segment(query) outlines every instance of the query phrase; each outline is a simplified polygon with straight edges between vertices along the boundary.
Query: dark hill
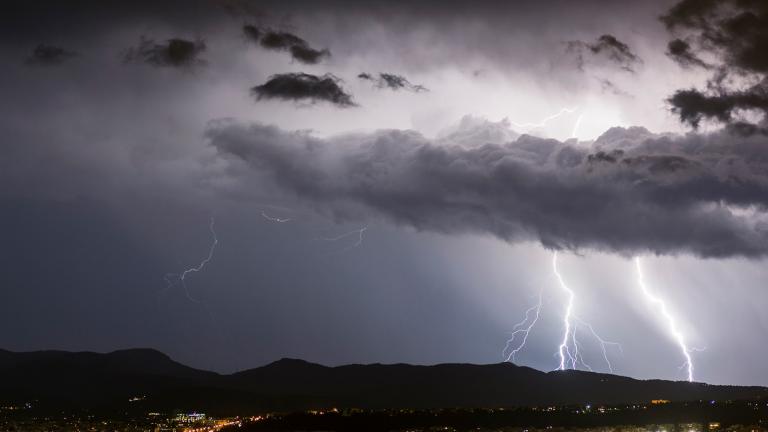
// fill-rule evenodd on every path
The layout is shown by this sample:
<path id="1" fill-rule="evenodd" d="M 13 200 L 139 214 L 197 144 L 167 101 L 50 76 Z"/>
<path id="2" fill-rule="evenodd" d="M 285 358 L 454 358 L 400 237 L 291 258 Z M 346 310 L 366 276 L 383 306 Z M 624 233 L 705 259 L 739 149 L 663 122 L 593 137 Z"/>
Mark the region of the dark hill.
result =
<path id="1" fill-rule="evenodd" d="M 260 367 L 225 376 L 184 366 L 155 350 L 134 349 L 105 353 L 48 351 L 16 353 L 0 350 L 0 401 L 38 400 L 53 405 L 141 410 L 183 408 L 204 409 L 213 412 L 254 412 L 264 410 L 287 411 L 327 407 L 390 408 L 491 407 L 580 404 L 616 404 L 648 401 L 652 399 L 668 399 L 673 401 L 749 399 L 768 396 L 768 389 L 761 387 L 718 386 L 696 383 L 635 379 L 613 375 L 576 371 L 544 372 L 507 363 L 484 365 L 460 364 L 442 364 L 431 366 L 419 366 L 404 364 L 385 365 L 377 364 L 328 367 L 299 360 L 285 359 Z M 145 394 L 147 399 L 129 404 L 128 398 Z"/>

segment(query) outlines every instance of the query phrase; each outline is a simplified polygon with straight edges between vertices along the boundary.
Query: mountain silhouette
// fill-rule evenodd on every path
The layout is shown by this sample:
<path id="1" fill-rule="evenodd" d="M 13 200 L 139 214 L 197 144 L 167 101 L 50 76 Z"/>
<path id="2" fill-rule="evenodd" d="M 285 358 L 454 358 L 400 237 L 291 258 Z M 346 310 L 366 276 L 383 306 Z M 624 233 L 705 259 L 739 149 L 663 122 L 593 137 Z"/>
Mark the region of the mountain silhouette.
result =
<path id="1" fill-rule="evenodd" d="M 159 351 L 148 349 L 130 349 L 107 353 L 48 351 L 18 353 L 0 350 L 0 402 L 20 402 L 35 400 L 38 405 L 54 407 L 76 407 L 107 410 L 198 409 L 222 413 L 273 411 L 293 411 L 331 407 L 370 408 L 424 408 L 542 406 L 546 405 L 646 403 L 654 398 L 675 401 L 712 400 L 737 400 L 768 397 L 768 388 L 712 385 L 679 381 L 641 380 L 615 375 L 578 371 L 545 372 L 508 363 L 482 365 L 466 364 L 441 364 L 429 366 L 402 364 L 376 364 L 329 367 L 296 359 L 282 359 L 264 366 L 226 375 L 192 368 L 179 363 Z M 138 396 L 140 401 L 128 402 Z"/>

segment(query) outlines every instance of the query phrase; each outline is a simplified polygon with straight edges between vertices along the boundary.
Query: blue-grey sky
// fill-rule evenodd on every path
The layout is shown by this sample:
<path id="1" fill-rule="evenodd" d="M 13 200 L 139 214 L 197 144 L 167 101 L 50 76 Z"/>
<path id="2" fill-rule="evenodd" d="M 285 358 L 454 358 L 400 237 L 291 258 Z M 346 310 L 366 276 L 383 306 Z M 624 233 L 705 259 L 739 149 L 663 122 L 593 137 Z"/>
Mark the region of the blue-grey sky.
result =
<path id="1" fill-rule="evenodd" d="M 579 369 L 609 370 L 587 322 L 607 342 L 606 353 L 615 373 L 643 378 L 687 379 L 682 340 L 692 360 L 696 381 L 768 385 L 765 340 L 768 335 L 766 188 L 765 66 L 760 57 L 725 45 L 707 52 L 694 24 L 723 12 L 685 8 L 690 2 L 543 1 L 499 2 L 275 2 L 202 0 L 193 2 L 76 2 L 68 6 L 40 1 L 8 6 L 3 18 L 0 124 L 0 214 L 4 235 L 0 281 L 0 348 L 20 351 L 50 349 L 106 351 L 130 347 L 154 347 L 191 366 L 226 372 L 257 366 L 287 356 L 328 364 L 385 363 L 500 362 L 508 339 L 541 295 L 540 315 L 514 361 L 543 370 L 557 369 L 568 297 L 553 271 L 553 252 L 557 250 L 560 275 L 574 295 L 571 324 L 579 341 Z M 646 288 L 663 300 L 675 327 L 641 290 L 633 257 L 641 257 Z M 179 279 L 182 271 L 199 266 L 212 249 L 211 217 L 218 242 L 206 266 Z M 745 4 L 745 13 L 765 19 L 764 7 Z"/>

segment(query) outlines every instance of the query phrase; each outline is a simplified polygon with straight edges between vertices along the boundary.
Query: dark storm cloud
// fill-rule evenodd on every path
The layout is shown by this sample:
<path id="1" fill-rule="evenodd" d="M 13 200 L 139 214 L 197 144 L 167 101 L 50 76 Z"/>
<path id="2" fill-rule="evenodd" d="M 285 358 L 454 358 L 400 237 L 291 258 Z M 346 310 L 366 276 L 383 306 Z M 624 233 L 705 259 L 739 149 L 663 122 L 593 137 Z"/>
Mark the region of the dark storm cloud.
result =
<path id="1" fill-rule="evenodd" d="M 142 37 L 138 45 L 129 49 L 124 58 L 126 62 L 146 63 L 147 64 L 160 67 L 190 67 L 205 64 L 204 60 L 200 59 L 199 56 L 206 48 L 204 41 L 200 40 L 193 41 L 177 38 L 167 40 L 166 43 L 157 43 L 153 40 Z"/>
<path id="2" fill-rule="evenodd" d="M 262 29 L 252 25 L 244 25 L 243 31 L 247 38 L 254 42 L 258 42 L 263 48 L 279 51 L 286 51 L 290 53 L 293 59 L 305 64 L 316 64 L 331 56 L 330 50 L 325 49 L 319 50 L 311 47 L 309 43 L 303 39 L 289 32 L 266 29 Z"/>
<path id="3" fill-rule="evenodd" d="M 710 67 L 706 63 L 695 55 L 692 51 L 689 43 L 681 39 L 674 39 L 668 43 L 667 55 L 683 67 L 691 67 L 696 66 L 705 68 Z"/>
<path id="4" fill-rule="evenodd" d="M 602 57 L 617 65 L 622 69 L 629 72 L 634 72 L 634 67 L 643 61 L 632 51 L 628 45 L 609 34 L 603 34 L 595 42 L 589 43 L 582 41 L 570 41 L 566 43 L 567 51 L 574 53 L 577 57 L 577 61 L 580 68 L 583 68 L 584 62 L 584 54 L 589 53 L 594 56 Z"/>
<path id="5" fill-rule="evenodd" d="M 53 66 L 58 65 L 76 56 L 76 53 L 57 46 L 42 44 L 38 44 L 32 51 L 30 55 L 26 60 L 26 64 L 36 66 Z"/>
<path id="6" fill-rule="evenodd" d="M 299 45 L 306 45 L 307 42 L 294 34 L 287 32 L 270 30 L 266 30 L 260 41 L 262 47 L 275 50 L 289 50 L 292 46 Z"/>
<path id="7" fill-rule="evenodd" d="M 318 50 L 305 45 L 294 45 L 290 47 L 290 52 L 293 58 L 305 64 L 316 64 L 328 57 L 330 57 L 330 51 L 326 49 Z"/>
<path id="8" fill-rule="evenodd" d="M 715 119 L 723 123 L 731 123 L 734 119 L 734 113 L 739 110 L 759 110 L 764 112 L 768 111 L 768 88 L 764 85 L 758 85 L 741 92 L 719 92 L 710 95 L 695 89 L 680 90 L 668 99 L 674 111 L 679 116 L 680 120 L 691 125 L 695 128 L 699 126 L 701 121 L 706 118 Z"/>
<path id="9" fill-rule="evenodd" d="M 356 106 L 351 97 L 340 85 L 341 80 L 331 74 L 320 76 L 304 73 L 286 73 L 274 75 L 265 83 L 252 88 L 250 93 L 258 99 L 278 99 L 292 101 L 308 101 L 312 102 L 325 101 L 340 107 L 349 107 Z"/>
<path id="10" fill-rule="evenodd" d="M 387 88 L 396 91 L 403 89 L 414 92 L 421 92 L 428 91 L 428 89 L 422 85 L 412 84 L 408 79 L 403 76 L 389 73 L 379 73 L 377 78 L 368 73 L 363 72 L 358 75 L 358 78 L 373 82 L 376 87 L 382 89 Z"/>
<path id="11" fill-rule="evenodd" d="M 677 38 L 669 43 L 669 54 L 678 62 L 687 66 L 696 66 L 714 70 L 706 90 L 688 89 L 677 92 L 668 100 L 682 121 L 696 128 L 704 118 L 728 124 L 745 122 L 738 116 L 746 112 L 759 113 L 765 119 L 768 114 L 768 3 L 755 0 L 700 1 L 682 0 L 661 18 L 671 32 L 686 34 L 686 40 Z M 750 129 L 737 125 L 730 129 L 744 133 Z M 713 63 L 702 60 L 703 56 L 713 59 Z M 743 82 L 757 83 L 745 88 Z"/>
<path id="12" fill-rule="evenodd" d="M 258 43 L 263 33 L 259 27 L 249 24 L 247 24 L 242 27 L 243 33 L 247 39 L 253 42 Z"/>
<path id="13" fill-rule="evenodd" d="M 209 129 L 210 142 L 221 154 L 243 161 L 261 176 L 259 184 L 271 184 L 278 189 L 311 202 L 313 206 L 340 219 L 381 218 L 418 229 L 447 233 L 477 232 L 490 234 L 510 242 L 536 240 L 550 248 L 595 249 L 630 254 L 649 252 L 664 254 L 688 252 L 702 257 L 761 256 L 768 254 L 768 223 L 743 215 L 731 207 L 763 206 L 768 205 L 768 149 L 761 142 L 721 134 L 680 137 L 656 136 L 641 128 L 611 130 L 595 142 L 592 149 L 525 135 L 505 144 L 472 143 L 456 144 L 436 143 L 413 131 L 390 130 L 369 134 L 317 139 L 307 133 L 287 132 L 272 126 L 221 124 Z"/>

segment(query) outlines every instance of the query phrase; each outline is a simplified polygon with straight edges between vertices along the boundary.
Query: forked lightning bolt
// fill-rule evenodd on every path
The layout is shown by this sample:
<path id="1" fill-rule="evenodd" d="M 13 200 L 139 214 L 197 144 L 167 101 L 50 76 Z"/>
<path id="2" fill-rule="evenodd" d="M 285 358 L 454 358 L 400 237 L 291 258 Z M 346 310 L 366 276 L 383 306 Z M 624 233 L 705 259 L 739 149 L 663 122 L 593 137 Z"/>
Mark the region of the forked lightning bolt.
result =
<path id="1" fill-rule="evenodd" d="M 539 317 L 542 306 L 543 290 L 540 290 L 538 298 L 538 303 L 530 308 L 526 311 L 524 319 L 518 323 L 513 327 L 513 331 L 504 348 L 502 354 L 507 362 L 515 362 L 517 353 L 525 347 L 529 334 L 537 322 Z M 518 344 L 515 343 L 518 338 L 520 336 Z M 530 316 L 533 312 L 533 317 L 531 320 Z"/>
<path id="2" fill-rule="evenodd" d="M 587 330 L 600 346 L 602 357 L 609 371 L 613 374 L 614 370 L 609 357 L 608 347 L 614 347 L 621 352 L 621 345 L 604 339 L 596 332 L 592 325 L 578 317 L 575 313 L 575 293 L 566 283 L 558 268 L 557 252 L 554 252 L 552 262 L 553 270 L 561 290 L 565 293 L 566 307 L 563 317 L 563 336 L 557 352 L 560 360 L 557 369 L 561 370 L 583 368 L 593 372 L 592 366 L 585 360 L 581 349 L 582 345 L 577 336 L 577 331 L 579 327 Z M 502 353 L 506 361 L 514 362 L 518 353 L 525 347 L 530 333 L 539 320 L 543 302 L 543 290 L 539 295 L 538 302 L 526 310 L 524 319 L 515 325 L 511 337 L 507 342 Z"/>
<path id="3" fill-rule="evenodd" d="M 621 345 L 615 342 L 608 341 L 599 336 L 591 325 L 577 317 L 574 312 L 575 293 L 568 287 L 559 271 L 557 264 L 557 251 L 553 255 L 553 270 L 559 285 L 566 297 L 566 307 L 563 317 L 564 334 L 557 352 L 560 359 L 558 370 L 564 370 L 569 368 L 575 369 L 580 365 L 591 371 L 592 367 L 585 361 L 583 355 L 580 351 L 580 343 L 576 334 L 578 326 L 586 328 L 599 344 L 603 358 L 610 372 L 614 371 L 608 355 L 607 346 L 614 346 L 621 352 Z M 526 311 L 524 319 L 515 325 L 511 337 L 507 341 L 502 354 L 507 361 L 515 361 L 516 356 L 525 346 L 529 335 L 539 319 L 542 306 L 542 291 L 539 295 L 538 303 L 531 307 Z M 548 122 L 566 114 L 574 113 L 577 109 L 563 108 L 558 112 L 537 123 L 522 123 L 509 122 L 515 126 L 520 128 L 533 127 L 544 127 Z M 578 130 L 583 118 L 583 113 L 575 121 L 571 134 L 571 138 L 577 138 Z"/>
<path id="4" fill-rule="evenodd" d="M 685 359 L 685 363 L 681 367 L 687 369 L 687 380 L 692 383 L 694 379 L 694 366 L 692 360 L 691 353 L 692 349 L 687 347 L 684 336 L 681 331 L 677 328 L 676 321 L 668 309 L 663 299 L 653 294 L 648 288 L 645 283 L 640 258 L 636 256 L 635 261 L 637 272 L 637 278 L 638 284 L 647 300 L 654 304 L 658 309 L 667 324 L 669 333 L 672 338 L 678 345 Z"/>
<path id="5" fill-rule="evenodd" d="M 557 352 L 560 361 L 557 370 L 576 369 L 579 364 L 588 370 L 592 371 L 593 369 L 584 359 L 580 349 L 581 342 L 577 339 L 577 329 L 579 325 L 588 330 L 598 343 L 600 345 L 602 356 L 610 372 L 614 371 L 608 355 L 607 346 L 614 346 L 621 352 L 621 345 L 615 342 L 608 341 L 602 338 L 594 329 L 592 325 L 579 318 L 575 313 L 575 292 L 567 285 L 558 268 L 558 255 L 556 251 L 553 254 L 553 271 L 557 279 L 562 291 L 564 291 L 566 296 L 566 308 L 563 317 L 563 336 Z"/>
<path id="6" fill-rule="evenodd" d="M 196 266 L 189 268 L 178 274 L 166 274 L 165 279 L 169 287 L 175 285 L 171 279 L 171 276 L 177 276 L 187 298 L 196 303 L 200 303 L 200 301 L 191 296 L 187 288 L 185 281 L 186 278 L 189 274 L 198 272 L 204 269 L 204 268 L 211 260 L 213 258 L 214 252 L 218 244 L 218 238 L 215 229 L 215 221 L 214 217 L 211 217 L 209 227 L 213 240 L 206 257 Z"/>

